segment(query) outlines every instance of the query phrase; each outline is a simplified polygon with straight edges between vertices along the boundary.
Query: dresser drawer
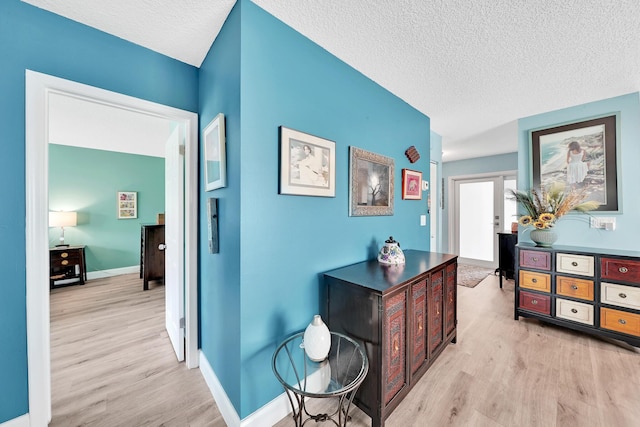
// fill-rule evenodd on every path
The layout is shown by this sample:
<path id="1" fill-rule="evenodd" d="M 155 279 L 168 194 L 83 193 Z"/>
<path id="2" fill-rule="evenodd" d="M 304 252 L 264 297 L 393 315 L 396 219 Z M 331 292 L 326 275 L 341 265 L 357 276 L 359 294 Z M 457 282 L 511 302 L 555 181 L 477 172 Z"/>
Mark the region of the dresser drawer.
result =
<path id="1" fill-rule="evenodd" d="M 601 328 L 608 329 L 631 335 L 640 336 L 640 315 L 616 310 L 605 308 L 601 308 L 601 313 L 600 324 Z"/>
<path id="2" fill-rule="evenodd" d="M 569 296 L 575 298 L 592 301 L 594 300 L 594 282 L 590 280 L 579 279 L 570 277 L 556 276 L 556 293 L 560 295 Z"/>
<path id="3" fill-rule="evenodd" d="M 594 276 L 594 256 L 577 255 L 561 253 L 557 253 L 556 258 L 556 271 L 559 272 L 592 277 Z"/>
<path id="4" fill-rule="evenodd" d="M 640 261 L 637 261 L 621 259 L 607 258 L 603 257 L 601 260 L 601 279 L 617 280 L 636 283 L 640 283 Z"/>
<path id="5" fill-rule="evenodd" d="M 519 296 L 519 307 L 528 310 L 538 312 L 543 314 L 550 315 L 550 296 L 537 294 L 524 291 L 520 291 Z"/>
<path id="6" fill-rule="evenodd" d="M 526 270 L 519 270 L 519 287 L 527 288 L 545 292 L 550 292 L 551 286 L 551 276 L 548 274 L 528 271 Z"/>
<path id="7" fill-rule="evenodd" d="M 551 270 L 551 258 L 550 253 L 546 252 L 526 250 L 520 250 L 519 263 L 520 266 L 545 270 Z"/>
<path id="8" fill-rule="evenodd" d="M 558 298 L 556 300 L 556 317 L 574 321 L 577 322 L 594 326 L 594 309 L 593 305 Z"/>
<path id="9" fill-rule="evenodd" d="M 620 306 L 633 309 L 640 310 L 640 288 L 604 282 L 601 282 L 601 302 L 607 304 Z"/>

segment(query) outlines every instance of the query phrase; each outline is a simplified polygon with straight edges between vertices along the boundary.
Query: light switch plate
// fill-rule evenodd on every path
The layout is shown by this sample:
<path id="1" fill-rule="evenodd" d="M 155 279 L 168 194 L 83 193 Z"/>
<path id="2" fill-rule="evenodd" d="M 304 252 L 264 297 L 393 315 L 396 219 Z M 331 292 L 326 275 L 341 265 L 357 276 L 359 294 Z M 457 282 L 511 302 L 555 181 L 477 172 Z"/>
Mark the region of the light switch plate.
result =
<path id="1" fill-rule="evenodd" d="M 422 226 L 426 226 L 426 215 L 421 215 L 420 218 L 420 225 Z"/>

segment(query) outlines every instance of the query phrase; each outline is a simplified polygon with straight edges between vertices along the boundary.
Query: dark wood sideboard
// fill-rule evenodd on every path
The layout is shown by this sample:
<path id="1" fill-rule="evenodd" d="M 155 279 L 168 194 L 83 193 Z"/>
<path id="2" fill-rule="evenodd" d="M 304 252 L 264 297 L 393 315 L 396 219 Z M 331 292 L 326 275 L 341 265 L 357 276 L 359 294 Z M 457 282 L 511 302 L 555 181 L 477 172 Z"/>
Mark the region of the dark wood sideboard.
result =
<path id="1" fill-rule="evenodd" d="M 165 228 L 164 224 L 156 224 L 152 225 L 141 225 L 141 247 L 140 270 L 140 278 L 143 279 L 143 290 L 149 290 L 149 281 L 154 280 L 164 281 L 165 273 L 165 254 L 164 250 L 165 238 Z"/>
<path id="2" fill-rule="evenodd" d="M 384 266 L 373 260 L 358 263 L 324 273 L 325 290 L 327 294 L 327 306 L 325 316 L 330 330 L 345 334 L 357 340 L 365 347 L 369 361 L 370 369 L 353 402 L 372 418 L 372 427 L 383 426 L 386 419 L 450 342 L 456 343 L 457 305 L 457 255 L 410 250 L 405 250 L 406 264 L 399 266 Z"/>

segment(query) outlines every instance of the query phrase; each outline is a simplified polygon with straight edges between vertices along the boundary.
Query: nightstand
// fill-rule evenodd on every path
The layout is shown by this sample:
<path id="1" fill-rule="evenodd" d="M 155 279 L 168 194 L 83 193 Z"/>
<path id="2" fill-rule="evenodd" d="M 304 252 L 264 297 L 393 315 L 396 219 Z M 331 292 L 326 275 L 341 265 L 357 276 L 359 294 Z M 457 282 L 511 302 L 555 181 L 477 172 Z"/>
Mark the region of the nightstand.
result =
<path id="1" fill-rule="evenodd" d="M 55 247 L 50 248 L 50 289 L 61 286 L 75 284 L 83 285 L 86 280 L 86 276 L 85 245 L 79 246 Z"/>

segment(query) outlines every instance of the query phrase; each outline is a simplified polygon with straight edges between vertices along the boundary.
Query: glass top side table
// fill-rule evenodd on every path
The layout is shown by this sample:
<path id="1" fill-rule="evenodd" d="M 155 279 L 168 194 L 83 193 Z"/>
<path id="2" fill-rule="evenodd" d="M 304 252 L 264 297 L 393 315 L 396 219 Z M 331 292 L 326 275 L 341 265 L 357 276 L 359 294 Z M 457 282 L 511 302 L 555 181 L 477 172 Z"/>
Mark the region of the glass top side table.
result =
<path id="1" fill-rule="evenodd" d="M 304 330 L 289 337 L 277 347 L 272 359 L 272 368 L 275 375 L 284 388 L 291 404 L 295 426 L 303 426 L 310 418 L 317 422 L 324 421 L 331 421 L 338 426 L 345 426 L 349 418 L 348 414 L 351 404 L 359 386 L 365 380 L 369 367 L 367 356 L 361 346 L 354 340 L 340 333 L 331 332 L 331 347 L 328 357 L 320 362 L 315 362 L 309 359 L 304 351 L 303 338 Z M 330 414 L 310 414 L 305 407 L 305 401 L 307 397 L 314 398 L 329 398 L 334 397 L 338 400 L 336 410 Z M 304 414 L 307 418 L 303 421 Z"/>

